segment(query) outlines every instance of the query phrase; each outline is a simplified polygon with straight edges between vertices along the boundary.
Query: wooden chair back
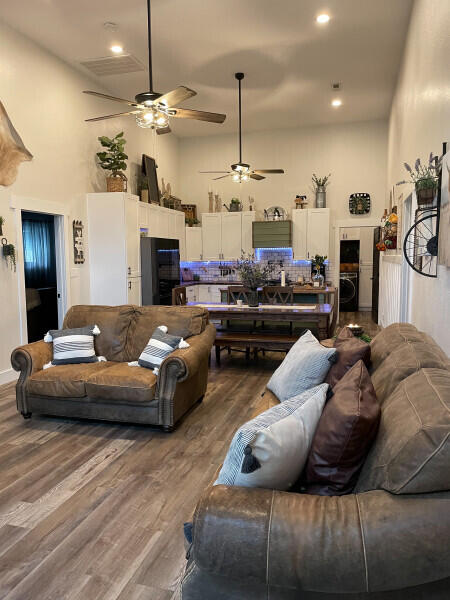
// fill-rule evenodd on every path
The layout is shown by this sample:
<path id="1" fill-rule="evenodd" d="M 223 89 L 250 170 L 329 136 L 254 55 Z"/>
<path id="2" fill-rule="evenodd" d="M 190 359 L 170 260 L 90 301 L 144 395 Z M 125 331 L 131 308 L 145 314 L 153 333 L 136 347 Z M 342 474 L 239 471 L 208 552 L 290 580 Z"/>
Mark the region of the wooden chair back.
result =
<path id="1" fill-rule="evenodd" d="M 263 302 L 267 304 L 293 304 L 293 286 L 265 286 L 263 289 Z"/>
<path id="2" fill-rule="evenodd" d="M 237 304 L 237 300 L 242 300 L 243 304 L 248 304 L 248 295 L 249 289 L 241 285 L 236 285 L 234 286 L 228 286 L 228 304 Z"/>
<path id="3" fill-rule="evenodd" d="M 174 287 L 172 290 L 172 305 L 185 305 L 187 304 L 187 300 L 186 287 L 182 286 L 178 286 L 180 287 Z"/>

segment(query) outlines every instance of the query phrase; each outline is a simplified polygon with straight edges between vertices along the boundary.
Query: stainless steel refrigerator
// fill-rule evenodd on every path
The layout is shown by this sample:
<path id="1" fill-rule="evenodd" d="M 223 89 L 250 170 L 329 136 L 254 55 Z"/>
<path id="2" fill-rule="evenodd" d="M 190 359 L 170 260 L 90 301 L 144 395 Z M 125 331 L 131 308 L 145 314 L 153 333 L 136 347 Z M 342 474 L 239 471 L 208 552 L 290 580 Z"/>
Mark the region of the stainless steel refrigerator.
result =
<path id="1" fill-rule="evenodd" d="M 179 244 L 179 240 L 147 237 L 141 238 L 141 264 L 142 286 L 142 305 L 171 305 L 172 301 L 172 289 L 180 284 L 180 265 Z"/>

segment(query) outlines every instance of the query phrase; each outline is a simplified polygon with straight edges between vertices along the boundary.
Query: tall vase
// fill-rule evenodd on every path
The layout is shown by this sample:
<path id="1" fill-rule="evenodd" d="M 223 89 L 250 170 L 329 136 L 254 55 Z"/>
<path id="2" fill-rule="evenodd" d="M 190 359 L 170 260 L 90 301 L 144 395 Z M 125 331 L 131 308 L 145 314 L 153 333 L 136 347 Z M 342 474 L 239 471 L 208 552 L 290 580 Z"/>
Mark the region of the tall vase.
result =
<path id="1" fill-rule="evenodd" d="M 326 190 L 324 186 L 319 186 L 316 191 L 316 208 L 325 208 L 326 206 Z"/>
<path id="2" fill-rule="evenodd" d="M 258 307 L 259 305 L 258 290 L 256 289 L 252 289 L 247 292 L 248 299 L 248 306 L 251 307 Z"/>

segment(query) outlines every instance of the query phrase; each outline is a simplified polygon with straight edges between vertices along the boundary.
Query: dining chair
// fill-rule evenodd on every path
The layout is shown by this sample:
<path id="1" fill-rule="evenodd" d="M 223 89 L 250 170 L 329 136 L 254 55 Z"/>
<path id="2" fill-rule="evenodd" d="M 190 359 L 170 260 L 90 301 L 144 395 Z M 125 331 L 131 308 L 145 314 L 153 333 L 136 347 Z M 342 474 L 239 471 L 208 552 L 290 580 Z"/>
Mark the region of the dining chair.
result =
<path id="1" fill-rule="evenodd" d="M 277 286 L 264 286 L 263 291 L 263 303 L 268 304 L 272 304 L 292 305 L 294 302 L 294 290 L 293 286 Z M 276 331 L 281 333 L 287 329 L 292 336 L 292 322 L 284 324 L 277 322 L 264 321 L 260 324 L 262 329 L 268 329 Z"/>
<path id="2" fill-rule="evenodd" d="M 264 286 L 263 291 L 263 302 L 269 304 L 286 304 L 290 305 L 293 304 L 294 292 L 293 286 Z"/>
<path id="3" fill-rule="evenodd" d="M 187 298 L 186 287 L 184 286 L 180 286 L 178 287 L 174 287 L 172 290 L 172 305 L 186 305 L 187 303 Z"/>

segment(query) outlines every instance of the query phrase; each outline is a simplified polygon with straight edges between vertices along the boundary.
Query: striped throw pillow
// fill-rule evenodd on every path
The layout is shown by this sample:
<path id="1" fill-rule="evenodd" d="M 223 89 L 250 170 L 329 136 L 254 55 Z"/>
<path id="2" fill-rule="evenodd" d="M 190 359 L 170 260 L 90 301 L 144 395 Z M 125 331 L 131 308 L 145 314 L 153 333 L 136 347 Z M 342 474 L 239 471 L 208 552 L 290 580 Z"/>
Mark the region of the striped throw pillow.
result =
<path id="1" fill-rule="evenodd" d="M 234 436 L 215 485 L 221 484 L 282 490 L 287 490 L 296 482 L 302 471 L 308 456 L 314 435 L 325 404 L 328 384 L 321 384 L 279 404 L 269 409 L 243 425 L 238 429 Z"/>
<path id="2" fill-rule="evenodd" d="M 184 341 L 182 337 L 166 333 L 168 330 L 166 326 L 162 325 L 155 329 L 148 343 L 137 361 L 139 366 L 151 369 L 158 369 L 166 357 L 178 348 L 185 348 L 190 347 L 188 343 Z"/>
<path id="3" fill-rule="evenodd" d="M 53 358 L 51 365 L 57 365 L 87 363 L 96 362 L 100 360 L 106 360 L 102 357 L 97 357 L 95 353 L 94 342 L 94 336 L 100 334 L 100 330 L 97 325 L 83 327 L 79 328 L 56 330 L 51 330 L 44 336 L 44 341 L 49 342 L 53 342 Z"/>

